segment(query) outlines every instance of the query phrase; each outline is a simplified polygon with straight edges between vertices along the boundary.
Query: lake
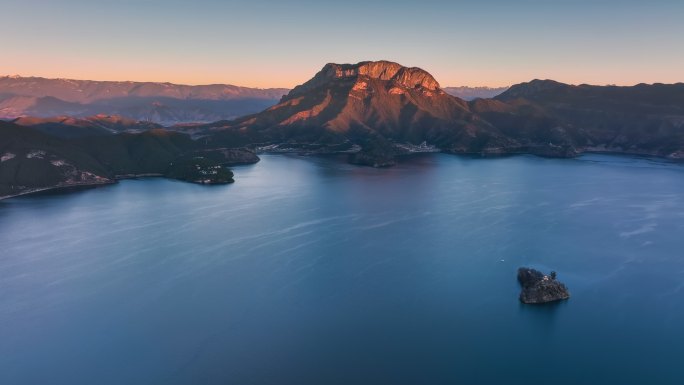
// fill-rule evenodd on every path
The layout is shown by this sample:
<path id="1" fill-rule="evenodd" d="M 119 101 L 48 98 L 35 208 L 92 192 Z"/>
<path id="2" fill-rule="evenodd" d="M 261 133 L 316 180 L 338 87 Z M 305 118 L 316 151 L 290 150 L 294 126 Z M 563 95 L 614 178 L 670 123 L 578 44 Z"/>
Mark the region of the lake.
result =
<path id="1" fill-rule="evenodd" d="M 351 166 L 336 158 L 264 155 L 258 164 L 234 168 L 236 184 L 221 186 L 202 186 L 156 178 L 123 181 L 116 185 L 69 193 L 49 193 L 0 201 L 0 384 L 530 384 L 684 384 L 684 165 L 646 158 L 588 155 L 575 159 L 547 159 L 528 156 L 482 159 L 436 154 L 411 157 L 390 170 Z M 521 305 L 515 271 L 522 265 L 555 272 L 573 294 L 568 301 L 554 305 Z"/>

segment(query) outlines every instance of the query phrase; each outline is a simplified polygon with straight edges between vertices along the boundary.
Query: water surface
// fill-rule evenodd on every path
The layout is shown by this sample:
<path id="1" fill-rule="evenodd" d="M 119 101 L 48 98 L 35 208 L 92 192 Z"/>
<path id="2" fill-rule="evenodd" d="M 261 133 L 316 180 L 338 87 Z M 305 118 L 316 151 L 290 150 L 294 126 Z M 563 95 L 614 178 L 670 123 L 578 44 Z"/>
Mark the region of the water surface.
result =
<path id="1" fill-rule="evenodd" d="M 436 154 L 416 157 L 388 170 L 356 167 L 332 158 L 265 156 L 259 164 L 234 169 L 237 183 L 227 186 L 200 186 L 162 179 L 127 180 L 117 185 L 66 194 L 45 194 L 0 201 L 0 384 L 530 384 L 683 384 L 684 380 L 684 166 L 657 160 L 591 155 L 568 161 L 523 156 L 495 159 L 475 159 Z M 571 290 L 572 299 L 557 306 L 524 306 L 519 303 L 515 271 L 520 265 L 555 271 Z"/>

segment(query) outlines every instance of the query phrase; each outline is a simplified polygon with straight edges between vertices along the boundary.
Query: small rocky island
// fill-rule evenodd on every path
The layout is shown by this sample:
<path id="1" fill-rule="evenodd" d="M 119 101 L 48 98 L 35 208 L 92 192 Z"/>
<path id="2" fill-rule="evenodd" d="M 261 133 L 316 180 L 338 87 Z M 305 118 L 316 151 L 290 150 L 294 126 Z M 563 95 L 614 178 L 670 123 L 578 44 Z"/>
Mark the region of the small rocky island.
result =
<path id="1" fill-rule="evenodd" d="M 549 275 L 545 275 L 539 271 L 529 268 L 522 267 L 518 269 L 517 278 L 522 287 L 522 290 L 519 297 L 521 302 L 527 304 L 536 304 L 545 303 L 568 299 L 570 297 L 570 293 L 564 284 L 556 280 L 556 273 L 552 271 Z"/>

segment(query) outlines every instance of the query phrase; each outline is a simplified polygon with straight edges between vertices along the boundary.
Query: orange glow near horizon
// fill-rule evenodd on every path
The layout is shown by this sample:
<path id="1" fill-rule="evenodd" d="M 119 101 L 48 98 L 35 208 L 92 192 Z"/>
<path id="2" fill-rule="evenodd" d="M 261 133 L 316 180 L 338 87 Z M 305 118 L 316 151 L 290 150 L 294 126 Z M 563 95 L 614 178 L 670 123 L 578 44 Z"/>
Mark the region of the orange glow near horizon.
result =
<path id="1" fill-rule="evenodd" d="M 49 69 L 39 65 L 21 65 L 4 63 L 0 65 L 0 76 L 16 75 L 26 77 L 61 78 L 83 80 L 148 82 L 165 82 L 189 85 L 224 84 L 257 88 L 292 88 L 310 79 L 326 63 L 320 62 L 317 66 L 309 64 L 300 68 L 283 68 L 276 65 L 246 68 L 239 66 L 224 69 L 216 68 L 209 69 L 201 65 L 195 70 L 176 65 L 163 68 L 143 65 L 135 66 L 129 64 L 97 63 L 90 61 L 79 66 L 69 63 L 60 65 L 53 60 Z M 594 70 L 589 73 L 566 68 L 552 69 L 527 69 L 520 71 L 508 71 L 491 68 L 439 68 L 435 70 L 420 66 L 434 76 L 442 87 L 457 86 L 479 87 L 504 87 L 536 79 L 550 79 L 570 84 L 588 84 L 605 85 L 609 84 L 629 86 L 641 83 L 675 83 L 684 81 L 684 77 L 676 71 L 640 71 L 634 68 Z M 412 63 L 400 63 L 410 67 Z"/>
<path id="2" fill-rule="evenodd" d="M 0 62 L 0 74 L 95 80 L 168 82 L 191 85 L 220 83 L 263 88 L 291 88 L 309 79 L 327 62 L 346 63 L 383 59 L 424 69 L 432 74 L 442 86 L 508 86 L 537 78 L 551 79 L 570 84 L 629 85 L 640 83 L 674 83 L 684 81 L 684 55 L 682 48 L 684 2 L 665 1 L 641 2 L 634 0 L 579 0 L 549 4 L 540 0 L 517 2 L 498 0 L 480 2 L 423 0 L 418 19 L 415 4 L 401 0 L 394 0 L 389 7 L 381 2 L 349 0 L 343 8 L 325 2 L 258 0 L 246 2 L 228 2 L 215 0 L 179 1 L 144 0 L 138 1 L 63 0 L 58 2 L 35 0 L 7 0 L 2 9 L 8 17 L 0 25 L 3 58 Z"/>

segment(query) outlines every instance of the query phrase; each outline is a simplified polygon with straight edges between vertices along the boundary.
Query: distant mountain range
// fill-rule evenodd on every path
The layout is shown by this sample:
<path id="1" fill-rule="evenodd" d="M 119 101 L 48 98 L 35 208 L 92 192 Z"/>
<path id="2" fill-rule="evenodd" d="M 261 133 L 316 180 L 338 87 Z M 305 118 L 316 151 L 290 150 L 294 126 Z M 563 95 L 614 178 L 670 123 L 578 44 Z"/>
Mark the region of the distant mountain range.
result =
<path id="1" fill-rule="evenodd" d="M 684 159 L 684 83 L 670 84 L 640 84 L 633 86 L 611 86 L 569 85 L 551 80 L 536 80 L 514 86 L 491 101 L 483 100 L 473 102 L 473 110 L 505 132 L 514 133 L 528 137 L 532 134 L 529 130 L 538 124 L 537 128 L 551 133 L 565 130 L 569 135 L 567 142 L 577 152 L 590 151 L 662 156 L 672 159 Z M 517 117 L 511 120 L 511 107 Z"/>
<path id="2" fill-rule="evenodd" d="M 127 132 L 132 133 L 163 128 L 161 125 L 146 121 L 138 121 L 118 116 L 102 115 L 97 115 L 89 117 L 79 118 L 67 116 L 60 116 L 47 118 L 31 117 L 21 117 L 10 121 L 18 125 L 31 127 L 48 134 L 59 137 L 68 138 L 75 138 L 113 134 Z"/>
<path id="3" fill-rule="evenodd" d="M 487 87 L 471 87 L 461 86 L 459 87 L 444 87 L 443 89 L 446 93 L 460 98 L 464 100 L 469 101 L 479 98 L 483 98 L 484 99 L 496 97 L 508 89 L 510 87 L 499 87 L 495 88 Z"/>
<path id="4" fill-rule="evenodd" d="M 193 86 L 153 82 L 130 82 L 51 79 L 36 77 L 2 76 L 0 80 L 0 119 L 11 119 L 28 116 L 33 117 L 50 118 L 65 116 L 84 118 L 99 115 L 117 115 L 131 120 L 146 121 L 167 126 L 186 123 L 202 123 L 235 118 L 260 111 L 277 103 L 290 90 L 282 88 L 259 89 L 220 84 Z M 503 92 L 508 88 L 471 87 L 445 87 L 444 92 L 465 100 L 471 100 L 477 98 L 491 98 Z"/>
<path id="5" fill-rule="evenodd" d="M 36 77 L 0 76 L 0 119 L 11 119 L 24 116 L 41 117 L 67 116 L 76 117 L 85 117 L 97 115 L 118 115 L 131 119 L 151 122 L 164 125 L 193 122 L 209 122 L 224 119 L 230 119 L 259 111 L 276 103 L 289 90 L 277 88 L 260 89 L 221 84 L 192 86 L 167 83 L 143 82 L 126 82 L 54 79 Z"/>
<path id="6" fill-rule="evenodd" d="M 535 80 L 513 86 L 494 98 L 468 101 L 448 94 L 429 73 L 419 68 L 408 68 L 392 62 L 378 61 L 353 64 L 328 64 L 310 80 L 294 89 L 262 111 L 241 117 L 208 123 L 178 125 L 169 130 L 152 123 L 104 115 L 82 118 L 22 118 L 0 124 L 0 195 L 14 195 L 49 187 L 111 182 L 118 175 L 154 173 L 168 176 L 178 175 L 178 171 L 168 171 L 172 164 L 183 162 L 182 174 L 194 169 L 186 161 L 200 158 L 212 160 L 206 165 L 256 161 L 254 154 L 242 147 L 272 151 L 315 153 L 348 153 L 350 162 L 378 167 L 393 165 L 397 156 L 408 153 L 434 151 L 482 156 L 526 154 L 554 157 L 571 157 L 587 151 L 647 155 L 684 160 L 684 84 L 642 84 L 630 87 L 569 85 L 549 80 Z M 81 101 L 100 99 L 85 96 Z"/>

